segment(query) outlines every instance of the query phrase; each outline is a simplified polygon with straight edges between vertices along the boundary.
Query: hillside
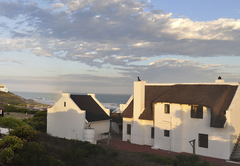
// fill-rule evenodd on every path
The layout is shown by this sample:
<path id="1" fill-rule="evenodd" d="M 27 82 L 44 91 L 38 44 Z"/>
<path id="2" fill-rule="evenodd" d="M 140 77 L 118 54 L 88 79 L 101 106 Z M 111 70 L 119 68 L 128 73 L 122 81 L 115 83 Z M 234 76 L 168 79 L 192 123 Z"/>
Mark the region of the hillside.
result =
<path id="1" fill-rule="evenodd" d="M 0 90 L 0 105 L 5 105 L 9 104 L 17 106 L 27 106 L 27 104 L 32 105 L 42 105 L 42 103 L 36 101 L 31 99 L 26 99 L 14 94 L 10 92 L 6 93 L 7 92 L 1 92 Z"/>

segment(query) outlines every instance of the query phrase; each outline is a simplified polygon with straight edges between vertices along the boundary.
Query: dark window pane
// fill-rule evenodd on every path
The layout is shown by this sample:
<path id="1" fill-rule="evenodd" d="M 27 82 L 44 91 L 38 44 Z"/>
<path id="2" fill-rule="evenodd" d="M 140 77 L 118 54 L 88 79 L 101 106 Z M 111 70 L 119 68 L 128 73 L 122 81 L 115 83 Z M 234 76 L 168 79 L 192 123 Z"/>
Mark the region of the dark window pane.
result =
<path id="1" fill-rule="evenodd" d="M 203 106 L 199 106 L 201 105 L 197 106 L 193 105 L 191 107 L 191 118 L 197 118 L 202 119 L 203 117 Z"/>
<path id="2" fill-rule="evenodd" d="M 209 148 L 208 147 L 208 135 L 206 134 L 199 134 L 198 143 L 199 143 L 199 147 Z"/>
<path id="3" fill-rule="evenodd" d="M 129 124 L 127 124 L 127 134 L 131 135 L 131 125 Z"/>
<path id="4" fill-rule="evenodd" d="M 152 127 L 151 130 L 151 138 L 154 138 L 154 127 Z"/>
<path id="5" fill-rule="evenodd" d="M 168 130 L 164 130 L 164 135 L 165 137 L 169 137 L 170 135 L 170 131 Z"/>
<path id="6" fill-rule="evenodd" d="M 168 114 L 170 113 L 170 105 L 169 104 L 165 104 L 164 111 L 167 115 Z"/>

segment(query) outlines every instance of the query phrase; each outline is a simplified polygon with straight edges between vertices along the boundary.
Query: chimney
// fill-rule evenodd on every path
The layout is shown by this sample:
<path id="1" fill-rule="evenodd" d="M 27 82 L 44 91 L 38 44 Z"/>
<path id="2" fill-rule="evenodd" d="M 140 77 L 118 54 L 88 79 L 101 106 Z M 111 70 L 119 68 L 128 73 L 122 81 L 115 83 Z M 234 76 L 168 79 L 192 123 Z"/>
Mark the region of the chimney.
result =
<path id="1" fill-rule="evenodd" d="M 216 81 L 215 79 L 215 83 L 224 83 L 224 81 L 221 77 L 220 75 Z"/>
<path id="2" fill-rule="evenodd" d="M 138 119 L 139 117 L 143 111 L 145 107 L 145 87 L 146 81 L 135 81 L 134 84 L 134 106 L 133 119 L 136 121 L 140 120 Z"/>
<path id="3" fill-rule="evenodd" d="M 144 128 L 143 128 L 141 123 L 142 123 L 139 119 L 139 117 L 143 111 L 145 107 L 145 87 L 146 81 L 143 81 L 139 80 L 134 82 L 134 96 L 133 119 L 131 131 L 131 143 L 143 145 L 145 144 L 144 132 L 145 134 Z"/>

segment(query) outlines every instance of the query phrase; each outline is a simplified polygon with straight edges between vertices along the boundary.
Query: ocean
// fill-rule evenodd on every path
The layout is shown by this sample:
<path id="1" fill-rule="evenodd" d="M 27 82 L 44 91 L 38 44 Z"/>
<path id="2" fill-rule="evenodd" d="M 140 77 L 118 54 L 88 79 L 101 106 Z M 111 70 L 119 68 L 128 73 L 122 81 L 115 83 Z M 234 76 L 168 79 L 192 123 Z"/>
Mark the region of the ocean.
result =
<path id="1" fill-rule="evenodd" d="M 13 93 L 26 99 L 32 99 L 36 101 L 40 102 L 44 104 L 53 105 L 61 98 L 61 93 L 52 93 L 34 92 L 22 92 L 14 91 L 11 93 Z M 120 104 L 124 104 L 127 102 L 131 95 L 127 94 L 96 94 L 96 98 L 102 103 L 104 107 L 108 108 L 113 110 L 118 108 Z"/>

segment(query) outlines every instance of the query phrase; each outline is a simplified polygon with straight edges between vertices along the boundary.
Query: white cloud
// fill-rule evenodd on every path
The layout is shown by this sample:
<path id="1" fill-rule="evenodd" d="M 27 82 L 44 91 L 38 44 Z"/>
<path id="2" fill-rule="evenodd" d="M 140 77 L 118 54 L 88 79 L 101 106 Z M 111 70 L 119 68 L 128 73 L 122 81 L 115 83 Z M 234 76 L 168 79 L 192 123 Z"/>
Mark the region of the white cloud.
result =
<path id="1" fill-rule="evenodd" d="M 53 5 L 53 9 L 60 9 L 64 7 L 64 4 L 60 3 L 56 3 L 54 4 Z"/>
<path id="2" fill-rule="evenodd" d="M 175 18 L 172 13 L 164 13 L 160 10 L 155 9 L 150 11 L 144 9 L 148 6 L 147 2 L 141 2 L 134 0 L 61 0 L 57 3 L 52 3 L 50 8 L 42 8 L 38 3 L 31 4 L 20 2 L 0 2 L 1 7 L 0 12 L 1 16 L 15 21 L 10 26 L 7 20 L 0 24 L 6 27 L 13 27 L 21 24 L 21 29 L 8 28 L 9 37 L 4 39 L 0 39 L 0 51 L 10 51 L 18 49 L 30 49 L 32 54 L 39 56 L 54 56 L 65 60 L 78 61 L 87 65 L 100 67 L 106 64 L 118 66 L 128 66 L 133 62 L 141 61 L 151 57 L 173 55 L 183 55 L 192 57 L 227 56 L 240 56 L 240 20 L 229 19 L 227 18 L 209 21 L 194 21 L 187 18 Z M 63 10 L 54 10 L 54 9 L 66 7 L 67 13 Z M 21 22 L 16 21 L 21 17 Z"/>
<path id="3" fill-rule="evenodd" d="M 120 73 L 133 78 L 137 78 L 137 76 L 140 76 L 142 80 L 147 80 L 147 82 L 158 83 L 158 82 L 163 83 L 179 83 L 186 82 L 184 83 L 193 82 L 214 82 L 220 74 L 222 78 L 229 82 L 232 81 L 236 82 L 240 81 L 238 75 L 225 71 L 225 66 L 224 66 L 220 64 L 206 64 L 200 63 L 192 60 L 184 59 L 186 60 L 171 59 L 165 58 L 167 59 L 160 59 L 150 63 L 146 66 L 147 65 L 133 65 L 129 68 L 119 68 L 117 69 L 124 71 Z"/>

